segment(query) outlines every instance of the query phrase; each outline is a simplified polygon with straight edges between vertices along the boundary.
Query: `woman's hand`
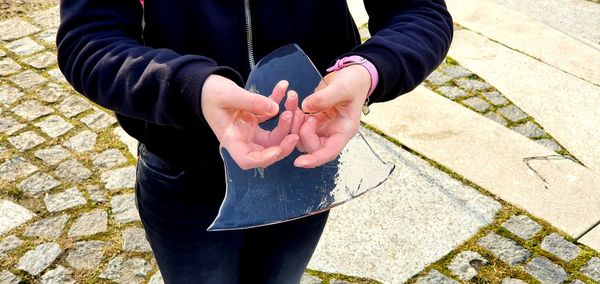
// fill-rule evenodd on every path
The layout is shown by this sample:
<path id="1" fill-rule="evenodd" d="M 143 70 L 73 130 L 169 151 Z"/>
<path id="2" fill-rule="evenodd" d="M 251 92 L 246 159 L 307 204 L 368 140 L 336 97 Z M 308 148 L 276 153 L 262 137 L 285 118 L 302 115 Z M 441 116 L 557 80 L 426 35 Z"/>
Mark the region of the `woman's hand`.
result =
<path id="1" fill-rule="evenodd" d="M 299 139 L 298 134 L 290 134 L 294 117 L 293 113 L 287 109 L 280 115 L 278 126 L 272 131 L 267 131 L 260 128 L 257 124 L 277 115 L 279 110 L 278 102 L 284 97 L 288 86 L 287 82 L 283 81 L 276 85 L 272 94 L 269 98 L 249 92 L 238 86 L 232 81 L 224 77 L 216 75 L 212 75 L 207 78 L 202 89 L 201 106 L 204 117 L 220 142 L 222 147 L 226 148 L 236 163 L 243 169 L 248 169 L 260 167 L 266 167 L 288 156 L 294 149 Z"/>

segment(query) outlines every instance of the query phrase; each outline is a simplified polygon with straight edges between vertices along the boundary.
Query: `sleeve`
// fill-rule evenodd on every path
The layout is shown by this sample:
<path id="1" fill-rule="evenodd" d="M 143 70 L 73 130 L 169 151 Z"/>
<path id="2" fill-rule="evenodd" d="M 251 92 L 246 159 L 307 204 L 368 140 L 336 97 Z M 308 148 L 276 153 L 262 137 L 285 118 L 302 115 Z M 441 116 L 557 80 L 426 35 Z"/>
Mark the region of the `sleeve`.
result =
<path id="1" fill-rule="evenodd" d="M 444 0 L 363 0 L 369 17 L 369 29 L 372 37 L 363 44 L 355 48 L 351 53 L 360 55 L 366 58 L 376 66 L 379 77 L 379 83 L 371 97 L 370 102 L 387 101 L 412 90 L 426 78 L 444 59 L 449 49 L 453 33 L 453 26 L 451 17 L 447 10 Z"/>
<path id="2" fill-rule="evenodd" d="M 242 85 L 242 77 L 231 68 L 219 66 L 212 60 L 206 57 L 193 55 L 180 55 L 169 49 L 156 49 L 144 46 L 142 40 L 142 22 L 143 12 L 139 0 L 62 0 L 60 6 L 61 22 L 57 36 L 58 58 L 59 66 L 65 77 L 76 90 L 97 104 L 122 115 L 151 122 L 160 125 L 168 125 L 180 128 L 189 128 L 203 122 L 200 101 L 202 86 L 207 77 L 212 74 L 223 75 Z"/>

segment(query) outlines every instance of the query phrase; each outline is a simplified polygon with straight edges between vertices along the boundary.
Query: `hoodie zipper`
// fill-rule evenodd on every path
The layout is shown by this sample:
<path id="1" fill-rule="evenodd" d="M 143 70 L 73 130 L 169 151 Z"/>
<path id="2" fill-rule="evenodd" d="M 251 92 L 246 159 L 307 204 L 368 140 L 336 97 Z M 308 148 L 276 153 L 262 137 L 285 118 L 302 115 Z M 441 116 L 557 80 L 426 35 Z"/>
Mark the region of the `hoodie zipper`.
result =
<path id="1" fill-rule="evenodd" d="M 246 25 L 246 37 L 247 41 L 248 57 L 250 69 L 253 70 L 255 67 L 255 63 L 253 47 L 252 23 L 251 19 L 250 0 L 244 0 L 245 15 Z"/>

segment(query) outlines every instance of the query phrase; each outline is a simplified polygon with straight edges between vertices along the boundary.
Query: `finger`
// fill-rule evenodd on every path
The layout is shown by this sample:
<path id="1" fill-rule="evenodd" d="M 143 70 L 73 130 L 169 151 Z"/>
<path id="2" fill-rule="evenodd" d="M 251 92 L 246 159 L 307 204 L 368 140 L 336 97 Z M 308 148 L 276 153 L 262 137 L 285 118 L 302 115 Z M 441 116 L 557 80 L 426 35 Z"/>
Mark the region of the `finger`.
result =
<path id="1" fill-rule="evenodd" d="M 278 104 L 270 99 L 264 96 L 245 91 L 235 92 L 220 98 L 219 102 L 223 108 L 246 111 L 260 116 L 273 116 L 277 114 L 279 110 Z"/>
<path id="2" fill-rule="evenodd" d="M 289 85 L 289 81 L 283 80 L 278 82 L 274 88 L 272 94 L 268 97 L 272 100 L 278 104 L 279 104 L 285 95 Z"/>
<path id="3" fill-rule="evenodd" d="M 292 134 L 288 135 L 282 140 L 280 144 L 281 152 L 279 155 L 278 160 L 284 159 L 286 157 L 290 155 L 296 146 L 299 140 L 299 136 L 295 134 Z"/>
<path id="4" fill-rule="evenodd" d="M 316 132 L 317 126 L 317 121 L 315 117 L 309 116 L 304 123 L 300 129 L 299 134 L 301 142 L 303 146 L 305 152 L 311 153 L 317 150 L 321 147 L 321 142 L 319 137 Z"/>
<path id="5" fill-rule="evenodd" d="M 244 142 L 240 140 L 235 140 L 224 146 L 229 152 L 232 158 L 240 168 L 246 170 L 259 167 L 266 167 L 277 161 L 278 158 L 281 152 L 281 148 L 276 146 L 260 150 L 253 150 L 249 144 Z"/>
<path id="6" fill-rule="evenodd" d="M 298 109 L 296 109 L 293 116 L 292 121 L 291 130 L 290 128 L 290 133 L 295 134 L 299 134 L 299 132 L 305 120 L 305 116 L 306 116 L 302 110 Z"/>
<path id="7" fill-rule="evenodd" d="M 313 168 L 324 164 L 335 159 L 341 152 L 346 144 L 349 140 L 348 135 L 340 134 L 335 134 L 325 139 L 323 147 L 309 154 L 301 155 L 294 162 L 295 167 L 307 168 Z"/>
<path id="8" fill-rule="evenodd" d="M 285 109 L 291 111 L 296 111 L 294 110 L 298 109 L 298 95 L 296 91 L 291 90 L 289 91 L 288 91 L 286 100 L 285 105 Z"/>
<path id="9" fill-rule="evenodd" d="M 257 143 L 268 147 L 280 144 L 280 143 L 290 132 L 293 116 L 292 112 L 286 111 L 280 115 L 279 119 L 278 124 L 272 131 L 268 131 L 263 129 L 259 129 L 254 139 L 255 143 Z"/>
<path id="10" fill-rule="evenodd" d="M 346 89 L 338 85 L 340 84 L 332 84 L 314 93 L 305 99 L 302 103 L 302 108 L 304 112 L 311 113 L 320 112 L 331 108 L 336 105 L 341 103 L 347 101 L 347 97 L 348 93 Z"/>

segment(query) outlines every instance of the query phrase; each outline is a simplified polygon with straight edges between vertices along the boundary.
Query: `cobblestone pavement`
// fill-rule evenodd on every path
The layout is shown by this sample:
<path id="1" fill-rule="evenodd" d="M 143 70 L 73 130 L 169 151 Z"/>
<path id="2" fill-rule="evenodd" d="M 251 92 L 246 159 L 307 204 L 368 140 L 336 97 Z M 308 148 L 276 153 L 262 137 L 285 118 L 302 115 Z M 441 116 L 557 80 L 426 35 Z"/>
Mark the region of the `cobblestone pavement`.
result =
<path id="1" fill-rule="evenodd" d="M 0 283 L 162 283 L 134 205 L 133 187 L 135 176 L 135 160 L 125 143 L 119 139 L 121 131 L 111 113 L 94 105 L 73 91 L 57 69 L 54 43 L 58 21 L 58 7 L 0 20 Z M 474 281 L 480 283 L 522 283 L 509 277 L 530 282 L 536 279 L 544 283 L 560 283 L 577 279 L 586 283 L 600 282 L 600 254 L 571 240 L 541 220 L 537 220 L 506 204 L 496 221 L 444 258 L 433 264 L 410 281 L 420 283 L 448 283 Z M 569 154 L 534 121 L 486 83 L 467 70 L 449 61 L 428 78 L 427 84 L 442 94 L 486 116 L 563 154 Z M 308 270 L 301 283 L 378 283 L 372 280 Z"/>

